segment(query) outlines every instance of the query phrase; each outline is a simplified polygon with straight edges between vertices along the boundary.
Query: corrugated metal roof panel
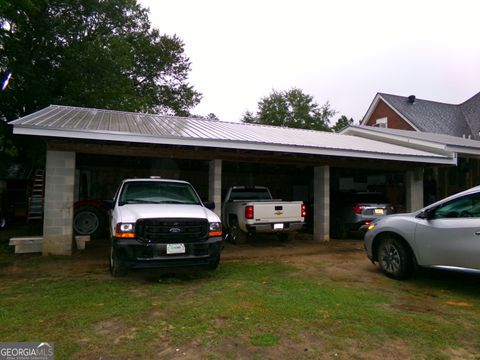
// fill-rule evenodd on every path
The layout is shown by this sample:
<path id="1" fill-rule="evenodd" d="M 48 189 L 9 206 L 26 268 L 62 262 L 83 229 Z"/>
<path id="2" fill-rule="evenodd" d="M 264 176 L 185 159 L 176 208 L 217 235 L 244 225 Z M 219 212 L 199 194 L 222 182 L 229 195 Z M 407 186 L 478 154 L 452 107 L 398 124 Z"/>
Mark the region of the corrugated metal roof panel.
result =
<path id="1" fill-rule="evenodd" d="M 363 158 L 367 154 L 371 157 L 381 158 L 389 155 L 398 160 L 428 162 L 424 159 L 435 159 L 440 162 L 451 163 L 451 158 L 448 154 L 440 155 L 396 145 L 358 137 L 334 133 L 260 125 L 224 122 L 205 119 L 146 114 L 53 105 L 47 108 L 12 122 L 15 133 L 22 134 L 92 139 L 111 141 L 145 142 L 188 145 L 235 148 L 241 144 L 243 149 L 319 154 L 324 150 L 339 151 L 346 156 Z"/>

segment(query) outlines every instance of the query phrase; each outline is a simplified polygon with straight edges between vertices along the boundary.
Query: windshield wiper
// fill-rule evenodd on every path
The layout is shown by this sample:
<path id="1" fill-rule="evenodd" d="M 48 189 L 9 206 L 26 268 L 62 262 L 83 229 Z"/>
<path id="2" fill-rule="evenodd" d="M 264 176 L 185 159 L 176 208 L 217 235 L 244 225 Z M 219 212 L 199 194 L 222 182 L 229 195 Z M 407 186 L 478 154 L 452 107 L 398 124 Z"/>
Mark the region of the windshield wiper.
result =
<path id="1" fill-rule="evenodd" d="M 187 202 L 183 201 L 173 200 L 163 200 L 165 201 L 161 201 L 158 203 L 167 204 L 176 204 L 191 205 L 193 204 L 198 205 L 198 203 Z"/>
<path id="2" fill-rule="evenodd" d="M 138 203 L 147 204 L 157 204 L 161 203 L 161 202 L 149 200 L 141 199 L 130 199 L 125 201 L 124 200 L 123 204 L 134 204 Z"/>

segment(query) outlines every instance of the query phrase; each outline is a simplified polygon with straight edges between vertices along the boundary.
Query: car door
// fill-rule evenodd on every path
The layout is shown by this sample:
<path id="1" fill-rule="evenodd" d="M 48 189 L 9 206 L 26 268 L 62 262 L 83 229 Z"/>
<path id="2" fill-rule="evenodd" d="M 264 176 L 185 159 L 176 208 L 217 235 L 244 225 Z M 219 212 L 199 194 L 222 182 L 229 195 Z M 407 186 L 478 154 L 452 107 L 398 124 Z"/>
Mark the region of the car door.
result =
<path id="1" fill-rule="evenodd" d="M 451 200 L 440 205 L 430 212 L 427 219 L 419 219 L 415 232 L 415 237 L 418 253 L 418 258 L 420 265 L 432 266 L 437 265 L 480 269 L 480 193 L 474 193 Z"/>

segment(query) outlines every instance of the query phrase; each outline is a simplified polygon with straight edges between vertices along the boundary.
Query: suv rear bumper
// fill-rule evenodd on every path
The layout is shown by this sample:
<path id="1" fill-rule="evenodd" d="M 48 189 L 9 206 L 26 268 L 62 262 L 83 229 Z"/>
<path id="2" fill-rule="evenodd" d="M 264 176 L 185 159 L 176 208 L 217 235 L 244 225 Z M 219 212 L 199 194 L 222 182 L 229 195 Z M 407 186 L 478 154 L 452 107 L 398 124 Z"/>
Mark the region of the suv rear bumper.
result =
<path id="1" fill-rule="evenodd" d="M 114 239 L 112 244 L 116 257 L 123 267 L 132 269 L 159 268 L 173 268 L 210 266 L 218 259 L 223 248 L 222 237 L 212 237 L 205 241 L 188 243 L 185 243 L 185 253 L 179 254 L 167 254 L 166 250 L 167 244 L 163 243 L 155 243 L 147 244 L 135 239 Z"/>

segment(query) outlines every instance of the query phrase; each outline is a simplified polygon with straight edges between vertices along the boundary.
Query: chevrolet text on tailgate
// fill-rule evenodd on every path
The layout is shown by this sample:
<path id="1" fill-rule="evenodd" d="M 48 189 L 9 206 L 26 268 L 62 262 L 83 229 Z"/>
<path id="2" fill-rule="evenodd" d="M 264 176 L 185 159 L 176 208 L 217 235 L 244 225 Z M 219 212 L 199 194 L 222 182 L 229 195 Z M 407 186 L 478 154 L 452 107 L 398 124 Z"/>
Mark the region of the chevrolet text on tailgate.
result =
<path id="1" fill-rule="evenodd" d="M 241 243 L 246 241 L 248 236 L 257 233 L 272 233 L 277 234 L 280 240 L 292 239 L 296 232 L 302 228 L 304 224 L 306 213 L 305 206 L 302 201 L 291 201 L 289 202 L 273 199 L 268 188 L 259 186 L 248 187 L 244 186 L 236 186 L 229 189 L 225 198 L 222 210 L 222 218 L 224 227 L 228 229 L 227 239 L 235 243 Z"/>
<path id="2" fill-rule="evenodd" d="M 111 236 L 110 259 L 109 263 L 112 276 L 117 277 L 125 274 L 128 268 L 168 268 L 201 267 L 213 270 L 218 266 L 222 247 L 222 228 L 220 218 L 212 211 L 213 203 L 203 203 L 194 189 L 188 182 L 183 181 L 152 178 L 150 179 L 130 179 L 124 180 L 118 189 L 114 199 L 110 205 L 111 213 L 110 232 Z"/>

